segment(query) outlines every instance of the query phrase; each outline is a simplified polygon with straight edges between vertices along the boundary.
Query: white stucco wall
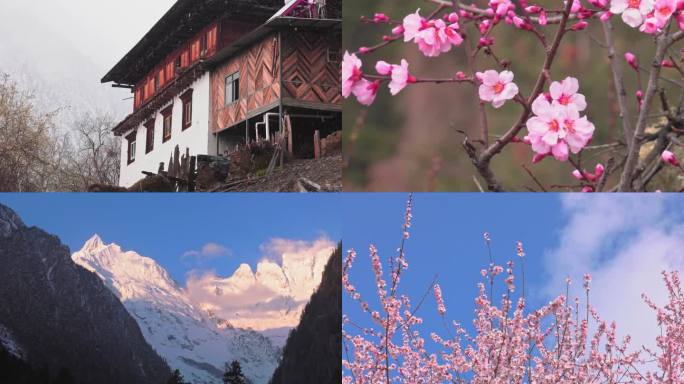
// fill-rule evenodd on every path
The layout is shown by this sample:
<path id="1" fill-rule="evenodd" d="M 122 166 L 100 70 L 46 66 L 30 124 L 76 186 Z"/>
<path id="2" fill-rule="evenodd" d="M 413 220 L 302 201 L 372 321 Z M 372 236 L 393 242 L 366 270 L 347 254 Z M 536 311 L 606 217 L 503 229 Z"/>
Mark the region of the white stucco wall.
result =
<path id="1" fill-rule="evenodd" d="M 126 137 L 132 132 L 128 131 L 122 136 L 121 155 L 121 169 L 119 185 L 123 187 L 129 187 L 144 177 L 143 171 L 156 173 L 160 163 L 164 161 L 165 169 L 168 169 L 168 163 L 177 144 L 182 155 L 188 147 L 191 155 L 216 154 L 216 140 L 214 135 L 210 133 L 209 123 L 210 113 L 210 76 L 208 72 L 190 86 L 193 90 L 193 100 L 192 125 L 183 132 L 182 127 L 182 101 L 178 98 L 184 91 L 174 98 L 173 103 L 171 139 L 166 142 L 162 143 L 163 127 L 163 118 L 160 112 L 170 105 L 170 102 L 155 112 L 154 150 L 145 155 L 146 143 L 146 129 L 142 124 L 137 128 L 136 143 L 136 155 L 135 160 L 132 164 L 128 164 L 128 144 Z"/>

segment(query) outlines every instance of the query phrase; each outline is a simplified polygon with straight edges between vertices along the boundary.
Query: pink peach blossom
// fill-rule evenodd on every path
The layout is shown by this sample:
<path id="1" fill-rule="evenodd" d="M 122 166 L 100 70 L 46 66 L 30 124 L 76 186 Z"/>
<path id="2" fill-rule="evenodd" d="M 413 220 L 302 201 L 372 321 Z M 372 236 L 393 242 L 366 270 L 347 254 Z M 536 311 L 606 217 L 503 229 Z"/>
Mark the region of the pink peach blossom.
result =
<path id="1" fill-rule="evenodd" d="M 354 85 L 352 92 L 356 97 L 358 102 L 364 105 L 368 106 L 372 104 L 377 94 L 380 84 L 379 80 L 371 82 L 370 80 L 363 79 Z"/>
<path id="2" fill-rule="evenodd" d="M 499 73 L 494 70 L 488 70 L 478 76 L 481 80 L 482 83 L 479 88 L 479 96 L 482 101 L 491 102 L 494 108 L 498 108 L 502 106 L 506 100 L 512 99 L 519 93 L 517 85 L 513 82 L 514 74 L 510 71 L 503 71 Z"/>
<path id="3" fill-rule="evenodd" d="M 613 14 L 622 14 L 622 19 L 625 23 L 634 28 L 639 27 L 644 21 L 646 17 L 653 9 L 653 0 L 611 0 L 610 12 Z"/>
<path id="4" fill-rule="evenodd" d="M 342 316 L 342 337 L 344 346 L 342 384 L 366 384 L 385 383 L 408 384 L 441 384 L 445 383 L 480 384 L 534 383 L 541 384 L 587 384 L 610 383 L 643 384 L 681 384 L 684 364 L 684 305 L 682 283 L 678 272 L 662 272 L 668 300 L 659 305 L 646 295 L 641 296 L 654 313 L 659 331 L 653 348 L 631 347 L 629 334 L 619 339 L 617 323 L 604 321 L 590 302 L 591 275 L 584 275 L 585 300 L 559 295 L 538 307 L 531 307 L 523 293 L 516 296 L 514 292 L 516 279 L 513 262 L 508 261 L 505 277 L 495 277 L 505 271 L 501 266 L 493 264 L 479 272 L 487 281 L 478 284 L 474 302 L 475 310 L 468 326 L 447 319 L 442 289 L 437 283 L 432 286 L 443 327 L 428 330 L 429 336 L 423 336 L 428 325 L 420 316 L 424 295 L 418 297 L 421 301 L 417 305 L 406 289 L 400 289 L 399 271 L 407 270 L 408 263 L 389 262 L 390 270 L 385 273 L 377 249 L 370 245 L 371 266 L 375 279 L 377 310 L 371 309 L 371 305 L 351 283 L 350 272 L 356 253 L 349 250 L 342 269 L 342 287 L 362 311 Z M 507 289 L 503 295 L 496 295 L 492 287 L 502 279 Z M 596 192 L 593 186 L 584 186 L 582 192 Z M 441 336 L 438 329 L 444 329 L 449 336 Z M 564 280 L 568 288 L 571 282 L 569 277 Z M 385 281 L 384 275 L 391 276 L 391 281 Z M 365 314 L 368 318 L 356 318 Z"/>
<path id="5" fill-rule="evenodd" d="M 654 15 L 659 22 L 661 29 L 677 9 L 677 0 L 656 0 L 654 7 Z"/>
<path id="6" fill-rule="evenodd" d="M 558 161 L 567 161 L 570 152 L 577 153 L 589 142 L 593 135 L 594 125 L 584 117 L 580 117 L 579 111 L 575 104 L 564 105 L 557 103 L 549 103 L 545 96 L 541 95 L 533 102 L 532 109 L 535 115 L 528 120 L 526 124 L 529 133 L 528 137 L 533 151 L 539 154 L 552 154 Z"/>
<path id="7" fill-rule="evenodd" d="M 342 94 L 345 98 L 349 97 L 355 84 L 361 80 L 363 74 L 361 70 L 362 62 L 355 54 L 349 54 L 346 50 L 343 57 L 341 74 L 342 78 Z"/>
<path id="8" fill-rule="evenodd" d="M 582 111 L 586 109 L 587 103 L 584 95 L 578 93 L 579 87 L 579 83 L 577 79 L 573 77 L 567 77 L 561 82 L 552 82 L 549 89 L 549 92 L 553 102 L 566 106 L 573 103 L 577 108 L 578 111 Z"/>
<path id="9" fill-rule="evenodd" d="M 404 31 L 404 41 L 407 42 L 413 40 L 423 27 L 426 21 L 419 14 L 420 8 L 415 13 L 407 15 L 403 20 L 402 24 Z"/>
<path id="10" fill-rule="evenodd" d="M 447 17 L 448 25 L 443 19 L 427 20 L 421 16 L 418 9 L 415 13 L 407 15 L 404 19 L 402 24 L 404 31 L 404 42 L 414 41 L 418 46 L 420 51 L 427 57 L 434 57 L 451 50 L 452 46 L 458 46 L 464 41 L 459 32 L 459 24 L 455 21 L 451 21 L 459 19 L 457 15 Z"/>
<path id="11" fill-rule="evenodd" d="M 656 18 L 652 16 L 648 16 L 644 21 L 639 28 L 640 31 L 649 34 L 654 34 L 658 33 L 661 29 L 660 25 L 660 21 Z"/>
<path id="12" fill-rule="evenodd" d="M 401 90 L 405 88 L 408 83 L 415 82 L 415 77 L 411 76 L 408 70 L 409 64 L 405 59 L 402 59 L 400 65 L 393 65 L 391 73 L 391 81 L 389 85 L 390 93 L 394 95 L 398 94 Z"/>
<path id="13" fill-rule="evenodd" d="M 515 9 L 515 5 L 509 0 L 489 0 L 489 6 L 493 11 L 496 15 L 503 16 L 510 10 Z"/>
<path id="14" fill-rule="evenodd" d="M 446 309 L 443 301 L 442 292 L 440 287 L 439 284 L 435 284 L 433 290 L 434 288 L 434 293 L 438 308 L 438 311 L 440 315 L 444 315 L 446 313 Z"/>

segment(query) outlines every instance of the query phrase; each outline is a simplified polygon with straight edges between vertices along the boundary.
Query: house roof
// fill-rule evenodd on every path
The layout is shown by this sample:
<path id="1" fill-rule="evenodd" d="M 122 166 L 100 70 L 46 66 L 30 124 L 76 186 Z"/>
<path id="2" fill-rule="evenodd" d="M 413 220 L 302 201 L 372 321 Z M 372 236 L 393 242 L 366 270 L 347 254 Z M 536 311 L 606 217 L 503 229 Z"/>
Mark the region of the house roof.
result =
<path id="1" fill-rule="evenodd" d="M 102 83 L 113 82 L 124 85 L 135 85 L 170 53 L 179 47 L 196 34 L 209 23 L 220 18 L 233 16 L 242 21 L 252 21 L 261 24 L 279 10 L 282 6 L 282 0 L 178 0 L 171 8 L 123 58 L 101 79 Z"/>

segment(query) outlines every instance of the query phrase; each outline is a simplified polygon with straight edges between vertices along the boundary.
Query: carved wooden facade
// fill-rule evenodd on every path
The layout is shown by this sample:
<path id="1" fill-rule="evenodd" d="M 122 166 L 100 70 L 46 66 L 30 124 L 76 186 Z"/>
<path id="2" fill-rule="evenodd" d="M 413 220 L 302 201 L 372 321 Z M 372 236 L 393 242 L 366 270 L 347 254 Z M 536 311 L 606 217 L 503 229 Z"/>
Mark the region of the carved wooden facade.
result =
<path id="1" fill-rule="evenodd" d="M 211 72 L 212 131 L 217 132 L 235 125 L 254 115 L 278 105 L 280 96 L 280 73 L 279 66 L 280 42 L 277 34 L 273 34 L 264 38 L 237 56 L 230 59 Z M 225 100 L 225 81 L 226 77 L 237 72 L 240 72 L 240 98 L 234 103 L 226 105 Z"/>
<path id="2" fill-rule="evenodd" d="M 326 107 L 341 106 L 342 99 L 341 95 L 340 64 L 340 40 L 338 35 L 316 31 L 300 31 L 283 32 L 284 49 L 283 54 L 283 66 L 284 104 L 294 105 Z"/>
<path id="3" fill-rule="evenodd" d="M 216 133 L 236 125 L 254 116 L 279 106 L 281 102 L 281 73 L 283 90 L 282 105 L 331 110 L 341 110 L 340 54 L 341 44 L 339 34 L 310 30 L 299 30 L 288 32 L 275 32 L 265 37 L 259 42 L 214 69 L 211 76 L 212 132 Z M 240 71 L 240 100 L 228 105 L 225 104 L 225 77 Z M 278 57 L 282 52 L 283 58 Z"/>

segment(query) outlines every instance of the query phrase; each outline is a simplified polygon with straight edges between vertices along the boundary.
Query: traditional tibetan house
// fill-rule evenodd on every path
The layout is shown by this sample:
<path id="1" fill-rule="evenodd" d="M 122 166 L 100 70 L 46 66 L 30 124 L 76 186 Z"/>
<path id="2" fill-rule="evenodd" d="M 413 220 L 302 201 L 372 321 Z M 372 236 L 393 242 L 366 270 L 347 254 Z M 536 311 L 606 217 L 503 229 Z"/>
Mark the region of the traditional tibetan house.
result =
<path id="1" fill-rule="evenodd" d="M 102 79 L 103 83 L 113 82 L 114 87 L 130 88 L 133 94 L 133 112 L 114 128 L 114 133 L 122 138 L 120 186 L 128 187 L 143 177 L 143 172 L 156 172 L 162 162 L 168 162 L 176 146 L 192 155 L 223 155 L 250 141 L 269 140 L 284 129 L 289 135 L 287 149 L 297 158 L 313 157 L 314 131 L 319 130 L 321 138 L 341 128 L 341 94 L 339 70 L 341 53 L 341 0 L 290 0 L 283 5 L 283 0 L 178 0 L 154 27 Z"/>

